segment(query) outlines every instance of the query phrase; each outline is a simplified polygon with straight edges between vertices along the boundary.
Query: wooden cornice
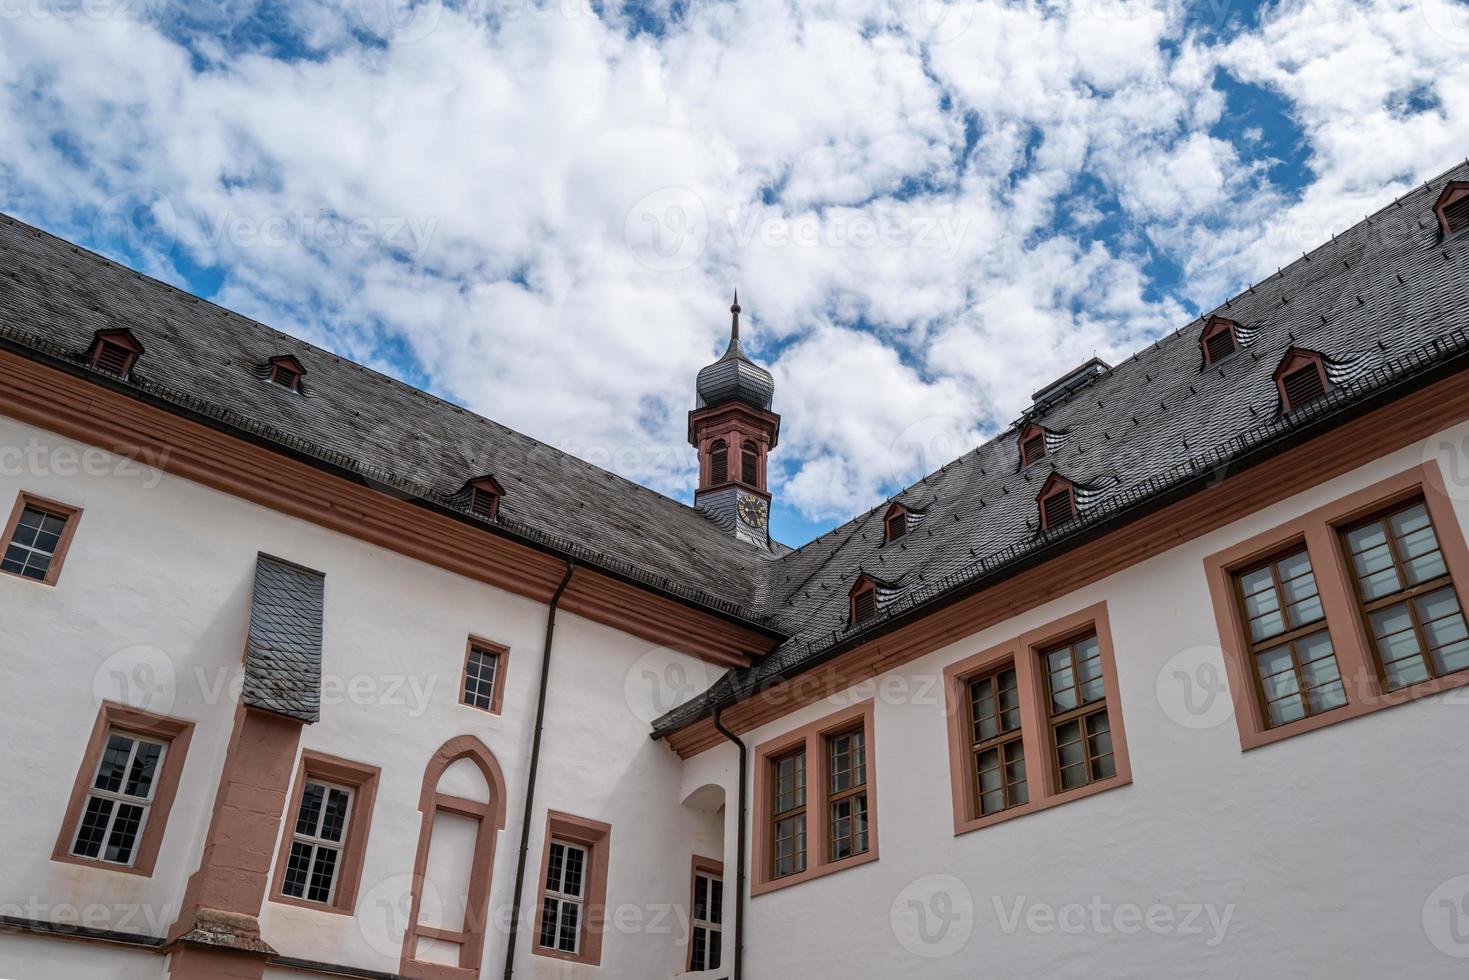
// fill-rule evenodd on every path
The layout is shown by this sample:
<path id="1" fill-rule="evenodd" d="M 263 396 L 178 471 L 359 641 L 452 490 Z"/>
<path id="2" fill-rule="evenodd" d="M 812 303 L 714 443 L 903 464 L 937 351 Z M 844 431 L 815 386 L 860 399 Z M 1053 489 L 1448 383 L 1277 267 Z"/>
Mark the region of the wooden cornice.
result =
<path id="1" fill-rule="evenodd" d="M 721 720 L 732 732 L 742 734 L 1066 594 L 1111 575 L 1469 418 L 1469 387 L 1463 376 L 1449 376 L 1326 432 L 1313 439 L 1057 556 L 909 623 L 724 709 Z M 708 717 L 666 735 L 669 745 L 685 759 L 725 742 Z"/>
<path id="2" fill-rule="evenodd" d="M 422 561 L 509 592 L 548 602 L 565 572 L 565 559 L 414 502 L 393 496 L 304 462 L 8 351 L 0 350 L 0 413 L 292 516 Z M 581 566 L 561 604 L 567 611 L 721 666 L 746 666 L 777 642 L 763 633 Z"/>

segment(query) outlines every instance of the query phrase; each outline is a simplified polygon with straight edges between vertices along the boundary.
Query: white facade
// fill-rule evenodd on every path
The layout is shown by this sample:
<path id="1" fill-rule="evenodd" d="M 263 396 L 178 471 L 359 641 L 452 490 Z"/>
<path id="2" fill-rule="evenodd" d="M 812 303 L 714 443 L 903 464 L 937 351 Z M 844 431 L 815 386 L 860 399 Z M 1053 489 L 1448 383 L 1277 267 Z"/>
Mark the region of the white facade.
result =
<path id="1" fill-rule="evenodd" d="M 744 974 L 753 980 L 838 976 L 861 977 L 1462 977 L 1469 941 L 1469 857 L 1455 844 L 1469 802 L 1460 739 L 1469 729 L 1463 693 L 1439 695 L 1245 752 L 1230 714 L 1206 708 L 1184 684 L 1225 677 L 1219 634 L 1202 564 L 1206 556 L 1434 457 L 1434 447 L 1469 440 L 1469 424 L 1399 451 L 910 663 L 879 680 L 744 734 L 751 747 L 875 695 L 874 745 L 881 859 L 748 900 Z M 428 758 L 451 737 L 473 735 L 490 749 L 506 777 L 508 821 L 496 851 L 482 976 L 500 976 L 504 960 L 503 914 L 513 883 L 547 607 L 177 478 L 101 457 L 106 475 L 72 474 L 60 437 L 0 418 L 0 446 L 41 445 L 42 467 L 0 473 L 0 501 L 26 491 L 84 508 L 58 588 L 0 576 L 0 609 L 10 681 L 0 692 L 9 819 L 0 828 L 7 873 L 0 891 L 2 914 L 161 937 L 173 920 L 200 856 L 231 725 L 257 552 L 266 552 L 326 573 L 323 717 L 303 730 L 302 747 L 381 768 L 355 917 L 265 902 L 261 932 L 282 956 L 390 973 L 397 970 L 420 820 L 418 801 Z M 648 734 L 672 686 L 687 694 L 719 671 L 564 611 L 558 623 L 524 901 L 533 908 L 548 808 L 611 824 L 608 926 L 600 968 L 536 957 L 529 919 L 520 932 L 517 977 L 665 979 L 683 972 L 691 857 L 722 858 L 727 880 L 724 977 L 733 959 L 736 749 L 725 744 L 684 761 Z M 956 837 L 954 832 L 942 674 L 946 665 L 1098 602 L 1108 609 L 1133 783 Z M 104 697 L 194 722 L 197 727 L 155 872 L 146 878 L 49 860 L 89 732 Z M 163 957 L 131 948 L 39 936 L 0 934 L 0 976 L 64 980 L 91 975 L 143 980 L 167 975 Z M 466 638 L 472 634 L 510 647 L 503 716 L 458 704 Z M 1439 532 L 1469 535 L 1469 491 L 1448 474 L 1460 527 Z M 302 976 L 298 968 L 268 967 L 266 977 Z"/>

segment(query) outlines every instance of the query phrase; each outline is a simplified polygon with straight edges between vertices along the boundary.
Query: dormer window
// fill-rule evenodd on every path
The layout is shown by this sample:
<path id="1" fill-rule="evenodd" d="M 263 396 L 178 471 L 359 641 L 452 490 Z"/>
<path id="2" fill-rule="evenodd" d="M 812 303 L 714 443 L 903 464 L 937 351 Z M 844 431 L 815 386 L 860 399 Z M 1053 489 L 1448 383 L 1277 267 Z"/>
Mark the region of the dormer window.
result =
<path id="1" fill-rule="evenodd" d="M 908 511 L 901 503 L 894 503 L 887 512 L 884 518 L 885 543 L 890 543 L 904 536 L 908 529 Z"/>
<path id="2" fill-rule="evenodd" d="M 128 329 L 97 330 L 89 352 L 91 367 L 123 378 L 127 377 L 136 361 L 143 353 L 143 347 Z"/>
<path id="3" fill-rule="evenodd" d="M 1206 364 L 1213 365 L 1239 350 L 1239 339 L 1236 332 L 1238 325 L 1233 321 L 1223 317 L 1211 317 L 1201 334 L 1200 341 L 1204 354 Z"/>
<path id="4" fill-rule="evenodd" d="M 877 611 L 877 594 L 875 582 L 864 574 L 854 586 L 850 594 L 850 620 L 852 625 L 857 625 L 874 617 Z"/>
<path id="5" fill-rule="evenodd" d="M 1052 530 L 1073 520 L 1078 517 L 1073 483 L 1058 475 L 1053 474 L 1047 481 L 1037 498 L 1042 530 Z"/>
<path id="6" fill-rule="evenodd" d="M 497 519 L 499 503 L 505 492 L 493 475 L 487 475 L 468 482 L 470 511 L 476 515 L 489 519 Z"/>
<path id="7" fill-rule="evenodd" d="M 1293 348 L 1288 352 L 1275 372 L 1274 376 L 1284 412 L 1293 411 L 1326 394 L 1329 388 L 1329 381 L 1325 368 L 1324 357 L 1316 352 Z"/>
<path id="8" fill-rule="evenodd" d="M 302 378 L 306 372 L 300 362 L 292 356 L 286 355 L 271 358 L 269 381 L 294 392 L 299 392 L 300 384 Z"/>
<path id="9" fill-rule="evenodd" d="M 1019 438 L 1019 443 L 1022 467 L 1028 466 L 1047 456 L 1046 429 L 1038 424 L 1030 423 L 1022 431 Z"/>
<path id="10" fill-rule="evenodd" d="M 1442 232 L 1445 237 L 1454 235 L 1469 228 L 1469 182 L 1455 181 L 1447 185 L 1434 206 L 1434 210 Z"/>

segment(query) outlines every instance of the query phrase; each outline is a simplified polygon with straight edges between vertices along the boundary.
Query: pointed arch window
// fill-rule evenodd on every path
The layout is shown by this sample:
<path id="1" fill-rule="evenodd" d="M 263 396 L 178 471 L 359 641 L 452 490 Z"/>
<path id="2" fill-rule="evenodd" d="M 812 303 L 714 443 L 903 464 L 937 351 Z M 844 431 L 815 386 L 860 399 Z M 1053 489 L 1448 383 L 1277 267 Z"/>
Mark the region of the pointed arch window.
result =
<path id="1" fill-rule="evenodd" d="M 98 330 L 88 351 L 91 367 L 125 379 L 144 352 L 142 345 L 127 328 L 120 329 Z"/>
<path id="2" fill-rule="evenodd" d="M 1200 336 L 1200 344 L 1203 351 L 1206 364 L 1213 365 L 1234 353 L 1240 348 L 1236 322 L 1223 317 L 1215 316 L 1208 321 Z"/>
<path id="3" fill-rule="evenodd" d="M 1454 235 L 1469 228 L 1469 181 L 1454 181 L 1447 185 L 1435 204 L 1434 211 L 1444 237 Z"/>
<path id="4" fill-rule="evenodd" d="M 708 485 L 713 486 L 728 482 L 728 445 L 723 439 L 717 439 L 710 445 L 709 456 L 709 476 Z"/>
<path id="5" fill-rule="evenodd" d="M 741 456 L 741 474 L 742 482 L 753 487 L 759 487 L 759 455 L 754 443 L 747 440 L 742 443 Z"/>
<path id="6" fill-rule="evenodd" d="M 884 518 L 884 529 L 885 543 L 890 543 L 897 540 L 905 535 L 908 529 L 908 510 L 900 503 L 894 503 L 888 510 Z"/>
<path id="7" fill-rule="evenodd" d="M 1293 411 L 1326 394 L 1330 386 L 1323 355 L 1317 352 L 1292 347 L 1283 358 L 1274 375 L 1283 410 L 1287 412 Z"/>
<path id="8" fill-rule="evenodd" d="M 1019 445 L 1022 467 L 1028 466 L 1044 458 L 1048 451 L 1046 438 L 1047 430 L 1039 424 L 1032 422 L 1021 431 L 1019 438 Z"/>
<path id="9" fill-rule="evenodd" d="M 472 980 L 478 976 L 483 957 L 491 876 L 498 833 L 505 827 L 505 783 L 500 768 L 487 747 L 470 735 L 453 738 L 434 754 L 426 768 L 419 803 L 422 822 L 414 868 L 408 923 L 405 933 L 399 973 L 415 980 Z"/>
<path id="10" fill-rule="evenodd" d="M 863 575 L 853 587 L 850 594 L 850 621 L 853 626 L 871 619 L 876 615 L 878 603 L 876 584 L 871 578 Z"/>
<path id="11" fill-rule="evenodd" d="M 1054 529 L 1075 519 L 1078 515 L 1073 483 L 1054 473 L 1046 482 L 1037 498 L 1041 524 L 1044 531 Z"/>
<path id="12" fill-rule="evenodd" d="M 469 495 L 469 504 L 472 514 L 489 519 L 497 519 L 499 503 L 505 492 L 502 486 L 493 475 L 486 475 L 472 480 L 467 484 Z"/>

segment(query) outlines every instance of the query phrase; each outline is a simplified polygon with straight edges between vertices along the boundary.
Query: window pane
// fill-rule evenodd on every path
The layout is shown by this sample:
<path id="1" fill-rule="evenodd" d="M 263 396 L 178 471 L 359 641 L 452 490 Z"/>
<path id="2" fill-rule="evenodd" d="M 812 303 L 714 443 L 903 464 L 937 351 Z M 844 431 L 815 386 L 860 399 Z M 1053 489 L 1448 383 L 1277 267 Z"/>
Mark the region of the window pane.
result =
<path id="1" fill-rule="evenodd" d="M 95 789 L 111 792 L 118 792 L 122 786 L 133 744 L 133 739 L 116 733 L 109 735 L 108 742 L 102 758 L 93 784 Z"/>
<path id="2" fill-rule="evenodd" d="M 563 902 L 561 906 L 561 917 L 559 933 L 559 949 L 565 952 L 576 953 L 578 945 L 578 939 L 580 906 L 570 902 Z"/>
<path id="3" fill-rule="evenodd" d="M 319 837 L 325 841 L 340 842 L 344 833 L 349 797 L 348 792 L 333 787 L 328 794 Z"/>
<path id="4" fill-rule="evenodd" d="M 722 879 L 712 879 L 710 887 L 710 898 L 709 902 L 710 912 L 709 920 L 716 924 L 722 923 Z"/>
<path id="5" fill-rule="evenodd" d="M 102 842 L 105 838 L 107 826 L 115 803 L 111 800 L 97 797 L 89 797 L 83 815 L 80 828 L 72 850 L 73 855 L 94 858 L 100 854 Z"/>
<path id="6" fill-rule="evenodd" d="M 555 949 L 558 929 L 558 916 L 559 902 L 551 898 L 543 898 L 542 922 L 539 940 L 540 945 L 544 948 Z"/>
<path id="7" fill-rule="evenodd" d="M 582 892 L 586 852 L 579 848 L 569 846 L 566 850 L 566 858 L 564 882 L 561 891 L 568 896 L 581 897 Z"/>
<path id="8" fill-rule="evenodd" d="M 561 885 L 562 875 L 565 859 L 565 846 L 558 842 L 552 842 L 549 849 L 548 865 L 545 889 L 558 892 L 562 891 Z"/>
<path id="9" fill-rule="evenodd" d="M 466 666 L 465 687 L 463 694 L 463 703 L 479 708 L 488 710 L 492 708 L 496 673 L 499 665 L 499 653 L 476 648 L 471 649 Z"/>
<path id="10" fill-rule="evenodd" d="M 317 847 L 315 860 L 312 870 L 310 885 L 307 894 L 308 901 L 329 902 L 331 895 L 331 887 L 335 872 L 338 853 L 335 849 L 327 847 Z"/>
<path id="11" fill-rule="evenodd" d="M 145 809 L 138 805 L 118 803 L 104 858 L 108 861 L 125 864 L 130 863 Z"/>
<path id="12" fill-rule="evenodd" d="M 129 773 L 126 788 L 122 791 L 127 795 L 146 800 L 150 798 L 157 766 L 163 752 L 162 745 L 140 741 Z"/>
<path id="13" fill-rule="evenodd" d="M 286 896 L 304 899 L 309 876 L 313 846 L 307 843 L 299 841 L 293 841 L 289 852 L 282 891 Z"/>
<path id="14" fill-rule="evenodd" d="M 303 790 L 301 803 L 295 829 L 296 834 L 308 836 L 316 836 L 321 814 L 322 805 L 326 790 L 320 783 L 307 782 Z"/>

